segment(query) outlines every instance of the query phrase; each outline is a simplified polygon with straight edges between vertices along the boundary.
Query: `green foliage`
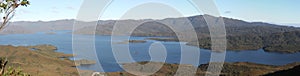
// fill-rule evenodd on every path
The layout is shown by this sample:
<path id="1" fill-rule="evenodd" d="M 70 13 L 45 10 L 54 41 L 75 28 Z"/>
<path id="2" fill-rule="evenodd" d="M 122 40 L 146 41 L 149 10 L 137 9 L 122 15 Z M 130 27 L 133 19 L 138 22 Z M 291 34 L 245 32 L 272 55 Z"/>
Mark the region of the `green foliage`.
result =
<path id="1" fill-rule="evenodd" d="M 20 4 L 22 6 L 26 6 L 30 5 L 30 2 L 27 0 L 4 0 L 6 1 L 2 1 L 0 4 L 0 6 L 1 10 L 7 10 L 5 9 L 9 8 L 13 6 L 15 8 L 17 8 Z M 1 12 L 2 12 L 3 11 L 1 11 Z"/>
<path id="2" fill-rule="evenodd" d="M 19 5 L 28 7 L 26 6 L 30 5 L 30 4 L 28 0 L 1 0 L 0 3 L 0 13 L 5 16 L 3 16 L 3 21 L 0 26 L 0 29 L 1 31 L 4 27 L 14 15 L 14 13 L 15 9 L 19 7 Z M 5 65 L 6 66 L 8 62 L 6 58 L 2 58 L 1 56 L 0 61 L 0 76 L 30 76 L 29 74 L 25 73 L 24 74 L 20 68 L 18 69 L 13 69 L 12 67 L 8 67 L 8 69 L 5 69 Z"/>
<path id="3" fill-rule="evenodd" d="M 8 65 L 6 63 L 8 62 L 6 58 L 4 57 L 0 57 L 0 62 L 1 66 L 0 64 L 0 70 L 1 70 L 5 71 L 1 73 L 0 76 L 31 76 L 27 73 L 24 73 L 20 67 L 19 67 L 16 69 L 11 66 L 10 66 L 7 68 L 4 67 Z"/>
<path id="4" fill-rule="evenodd" d="M 2 30 L 11 19 L 14 15 L 15 11 L 15 9 L 19 7 L 20 5 L 22 6 L 26 6 L 26 7 L 31 4 L 29 2 L 28 0 L 3 0 L 5 1 L 1 0 L 0 5 L 0 13 L 3 15 L 2 20 L 3 18 L 2 23 L 0 26 L 0 30 Z"/>
<path id="5" fill-rule="evenodd" d="M 293 31 L 289 32 L 285 32 L 277 33 L 267 36 L 264 37 L 264 41 L 265 47 L 264 45 L 263 49 L 269 52 L 277 52 L 284 51 L 286 53 L 291 53 L 300 52 L 300 31 Z"/>
<path id="6" fill-rule="evenodd" d="M 30 5 L 29 1 L 25 0 L 23 0 L 23 2 L 22 0 L 20 4 L 23 6 L 26 6 L 27 8 L 27 5 Z"/>
<path id="7" fill-rule="evenodd" d="M 24 73 L 20 67 L 16 69 L 14 69 L 14 68 L 10 66 L 9 68 L 8 66 L 8 68 L 3 75 L 4 76 L 30 76 L 30 74 L 26 73 Z"/>
<path id="8" fill-rule="evenodd" d="M 276 52 L 291 53 L 300 52 L 300 31 L 289 31 L 287 32 L 280 32 L 269 34 L 262 35 L 256 34 L 250 34 L 250 33 L 242 35 L 243 34 L 237 35 L 231 35 L 227 36 L 227 50 L 255 50 L 263 48 L 265 51 L 270 52 Z M 200 38 L 199 41 L 199 47 L 207 49 L 211 49 L 211 39 L 208 37 L 204 38 Z M 196 43 L 194 42 L 189 42 L 188 45 L 196 45 Z"/>
<path id="9" fill-rule="evenodd" d="M 0 57 L 0 76 L 2 76 L 5 71 L 5 66 L 6 66 L 8 62 L 6 58 L 2 57 Z"/>

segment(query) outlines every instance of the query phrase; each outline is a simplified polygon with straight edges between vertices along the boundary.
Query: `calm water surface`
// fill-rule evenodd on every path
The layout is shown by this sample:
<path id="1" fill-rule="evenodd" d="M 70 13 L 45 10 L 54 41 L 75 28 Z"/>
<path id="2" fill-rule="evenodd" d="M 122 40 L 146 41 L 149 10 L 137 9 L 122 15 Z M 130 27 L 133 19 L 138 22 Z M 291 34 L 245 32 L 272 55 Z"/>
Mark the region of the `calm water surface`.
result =
<path id="1" fill-rule="evenodd" d="M 48 44 L 55 45 L 59 49 L 56 51 L 65 53 L 72 54 L 72 36 L 71 31 L 57 31 L 56 34 L 37 33 L 33 34 L 16 34 L 4 35 L 0 35 L 0 44 L 3 45 L 26 46 L 31 45 Z M 277 53 L 264 52 L 264 50 L 260 49 L 258 50 L 236 51 L 227 51 L 225 61 L 228 62 L 251 62 L 264 64 L 275 65 L 282 65 L 294 62 L 300 62 L 300 53 L 289 54 Z M 111 37 L 109 36 L 99 36 L 101 35 L 95 36 L 95 38 L 96 52 L 100 62 L 106 72 L 122 71 L 121 67 L 118 65 L 113 55 L 111 47 Z M 129 43 L 131 55 L 135 61 L 149 61 L 150 57 L 148 53 L 149 47 L 153 42 L 159 42 L 157 41 L 151 40 L 147 40 L 147 42 L 145 43 Z M 167 51 L 167 58 L 166 62 L 169 63 L 179 63 L 181 55 L 180 57 L 181 52 L 180 49 L 180 43 L 183 47 L 187 47 L 189 49 L 198 49 L 197 47 L 189 46 L 183 44 L 185 43 L 175 42 L 161 42 L 165 47 Z M 200 64 L 204 64 L 209 62 L 211 52 L 210 51 L 210 50 L 203 49 L 199 49 L 200 52 Z M 99 71 L 96 67 L 95 69 L 96 65 L 85 65 L 83 66 L 79 66 L 80 69 L 83 69 Z M 143 40 L 149 37 L 132 37 L 129 39 L 136 40 Z M 80 37 L 89 39 L 87 38 L 91 35 L 80 35 Z M 115 44 L 121 46 L 126 45 L 128 44 Z M 84 50 L 83 53 L 84 55 Z"/>

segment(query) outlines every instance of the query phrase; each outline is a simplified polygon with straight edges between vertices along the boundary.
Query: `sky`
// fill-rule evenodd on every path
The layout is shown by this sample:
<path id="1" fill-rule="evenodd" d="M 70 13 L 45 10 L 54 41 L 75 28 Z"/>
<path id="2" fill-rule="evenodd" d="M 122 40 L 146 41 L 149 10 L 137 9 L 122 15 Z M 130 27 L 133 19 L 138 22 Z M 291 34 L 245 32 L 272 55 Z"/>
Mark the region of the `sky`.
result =
<path id="1" fill-rule="evenodd" d="M 214 0 L 221 16 L 226 17 L 232 18 L 239 19 L 251 22 L 264 22 L 282 24 L 300 24 L 300 0 Z M 186 16 L 184 17 L 190 16 L 204 14 L 199 11 L 190 3 L 186 0 L 113 0 L 106 8 L 106 9 L 99 18 L 101 20 L 105 20 L 128 19 L 137 19 L 144 18 L 161 19 L 169 17 L 179 17 Z M 28 0 L 31 2 L 31 6 L 18 8 L 15 16 L 12 21 L 48 21 L 66 19 L 75 19 L 82 4 L 83 0 Z M 159 3 L 164 5 L 152 5 L 154 9 L 145 10 L 140 7 L 151 8 L 146 3 Z M 178 11 L 174 14 L 169 11 L 174 11 Z M 94 6 L 93 9 L 97 9 L 97 6 Z M 164 8 L 164 6 L 168 6 L 168 8 Z M 172 10 L 168 10 L 169 8 L 173 8 Z M 153 14 L 159 14 L 160 15 L 150 15 Z M 134 13 L 132 14 L 127 14 L 129 13 Z"/>

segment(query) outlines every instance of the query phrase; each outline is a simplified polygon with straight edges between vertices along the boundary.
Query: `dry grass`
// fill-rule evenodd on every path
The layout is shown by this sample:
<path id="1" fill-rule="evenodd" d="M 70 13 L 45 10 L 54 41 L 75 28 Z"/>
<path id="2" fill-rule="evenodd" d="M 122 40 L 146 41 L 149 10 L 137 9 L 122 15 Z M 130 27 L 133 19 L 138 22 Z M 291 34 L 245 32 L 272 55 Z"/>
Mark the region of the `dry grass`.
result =
<path id="1" fill-rule="evenodd" d="M 18 47 L 7 45 L 5 46 L 0 46 L 0 57 L 8 57 L 9 63 L 8 67 L 9 66 L 17 67 L 21 67 L 25 73 L 29 73 L 34 76 L 78 76 L 78 72 L 73 61 L 66 59 L 61 59 L 61 57 L 70 57 L 74 55 L 60 53 L 54 52 L 57 48 L 53 46 L 49 45 L 27 46 L 18 46 Z M 300 63 L 286 64 L 288 65 L 280 66 L 274 66 L 258 64 L 245 62 L 241 62 L 237 63 L 225 63 L 222 71 L 222 75 L 229 76 L 257 76 L 275 72 L 276 71 L 283 70 L 291 68 L 300 64 Z M 163 64 L 162 68 L 157 72 L 150 76 L 173 76 L 176 72 L 178 68 L 179 64 L 171 64 L 155 62 L 151 62 L 151 63 L 158 64 Z M 134 75 L 127 72 L 112 72 L 108 73 L 105 73 L 109 76 L 134 76 Z M 197 69 L 197 75 L 204 75 L 206 72 L 206 68 L 209 66 L 206 64 L 202 64 L 204 65 L 200 65 Z M 129 63 L 127 63 L 122 66 L 125 67 L 130 65 L 133 66 L 137 66 L 137 64 Z M 84 70 L 82 74 L 87 75 L 89 75 L 93 72 Z M 192 67 L 189 65 L 179 65 L 181 66 Z M 140 64 L 145 64 L 149 62 L 147 62 L 140 62 Z M 158 67 L 156 66 L 152 66 L 151 68 Z M 185 70 L 188 71 L 190 70 Z"/>
<path id="2" fill-rule="evenodd" d="M 29 73 L 34 76 L 77 76 L 78 74 L 74 64 L 73 61 L 60 59 L 59 57 L 64 56 L 71 56 L 69 55 L 55 52 L 56 47 L 49 45 L 30 46 L 26 47 L 22 46 L 18 46 L 18 47 L 8 45 L 6 46 L 0 46 L 1 51 L 0 56 L 3 57 L 8 57 L 9 62 L 7 66 L 20 67 L 22 68 L 24 72 Z M 37 49 L 34 51 L 30 49 L 35 48 Z"/>
<path id="3" fill-rule="evenodd" d="M 300 63 L 295 63 L 289 64 L 282 66 L 274 66 L 259 64 L 252 63 L 246 62 L 238 62 L 236 63 L 225 63 L 221 73 L 221 76 L 259 76 L 263 75 L 277 71 L 289 69 L 294 67 L 295 66 L 300 65 Z M 154 74 L 150 76 L 171 76 L 175 75 L 179 65 L 178 64 L 169 64 L 165 63 L 163 67 L 158 71 Z M 206 70 L 208 66 L 207 64 L 202 64 L 204 65 L 200 65 L 197 69 L 198 69 L 196 75 L 199 76 L 204 76 L 206 72 Z M 108 73 L 105 73 L 109 76 L 134 76 L 134 75 L 127 72 L 112 72 Z M 136 63 L 126 63 L 128 64 L 124 64 L 125 67 L 129 65 L 133 66 L 137 66 Z M 190 65 L 180 65 L 181 66 L 190 67 Z M 157 64 L 160 62 L 152 62 L 151 63 Z M 181 75 L 190 76 L 187 74 L 179 74 Z M 144 64 L 146 62 L 140 62 L 140 64 Z M 187 71 L 189 70 L 184 70 Z"/>

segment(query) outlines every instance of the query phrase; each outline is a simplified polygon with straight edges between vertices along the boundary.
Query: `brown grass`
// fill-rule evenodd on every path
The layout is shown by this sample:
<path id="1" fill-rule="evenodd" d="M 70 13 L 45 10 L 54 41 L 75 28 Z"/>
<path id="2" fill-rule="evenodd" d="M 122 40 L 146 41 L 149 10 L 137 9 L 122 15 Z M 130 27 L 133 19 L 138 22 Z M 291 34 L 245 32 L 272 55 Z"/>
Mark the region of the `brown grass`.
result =
<path id="1" fill-rule="evenodd" d="M 3 57 L 8 57 L 9 62 L 7 66 L 20 67 L 22 68 L 24 72 L 29 73 L 34 76 L 77 76 L 78 74 L 74 64 L 73 61 L 60 59 L 59 57 L 62 56 L 71 56 L 69 55 L 55 52 L 56 47 L 48 45 L 30 46 L 26 47 L 22 46 L 18 46 L 18 47 L 8 45 L 6 46 L 0 46 L 1 51 L 0 56 Z M 36 48 L 39 50 L 32 51 L 31 48 Z"/>
<path id="2" fill-rule="evenodd" d="M 277 71 L 293 68 L 295 66 L 300 65 L 300 63 L 293 63 L 282 66 L 275 66 L 259 64 L 246 62 L 238 62 L 236 63 L 224 63 L 223 68 L 221 74 L 221 76 L 259 76 L 263 75 Z M 152 75 L 150 76 L 171 76 L 175 75 L 179 65 L 178 64 L 169 64 L 165 63 L 164 65 L 159 71 Z M 208 66 L 207 64 L 202 64 L 204 65 L 200 65 L 197 69 L 198 69 L 196 75 L 199 76 L 204 76 L 206 72 L 206 70 Z M 127 72 L 108 72 L 110 73 L 105 73 L 109 76 L 134 76 L 134 75 Z M 137 64 L 133 63 L 127 63 L 122 66 L 126 66 L 125 67 L 129 65 L 134 66 Z M 190 67 L 190 65 L 180 65 L 181 66 Z M 179 74 L 181 75 L 185 75 L 190 76 L 187 74 Z M 156 63 L 160 63 L 158 62 L 150 62 L 156 64 Z M 143 64 L 147 62 L 139 62 Z M 184 70 L 187 71 L 189 70 Z"/>

